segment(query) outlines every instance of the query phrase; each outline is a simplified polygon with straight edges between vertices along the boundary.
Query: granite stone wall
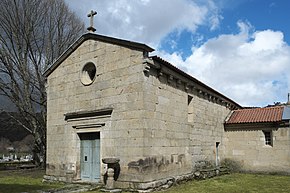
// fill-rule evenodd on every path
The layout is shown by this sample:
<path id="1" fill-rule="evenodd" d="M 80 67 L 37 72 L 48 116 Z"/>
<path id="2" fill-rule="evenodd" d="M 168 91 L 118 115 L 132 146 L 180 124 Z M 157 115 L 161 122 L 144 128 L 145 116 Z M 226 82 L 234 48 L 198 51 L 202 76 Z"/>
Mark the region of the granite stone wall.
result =
<path id="1" fill-rule="evenodd" d="M 223 122 L 231 111 L 226 105 L 221 104 L 217 98 L 207 94 L 207 88 L 202 88 L 203 91 L 187 87 L 188 84 L 196 84 L 173 70 L 163 66 L 160 74 L 160 69 L 148 67 L 146 63 L 148 59 L 144 52 L 94 40 L 88 40 L 83 43 L 56 68 L 49 76 L 47 80 L 47 162 L 46 179 L 69 181 L 81 181 L 80 170 L 80 134 L 85 133 L 91 133 L 100 132 L 100 142 L 101 146 L 100 153 L 101 158 L 115 157 L 120 159 L 120 173 L 116 180 L 116 186 L 122 188 L 145 189 L 152 186 L 163 186 L 162 182 L 172 178 L 180 179 L 184 176 L 192 176 L 196 169 L 195 164 L 204 161 L 216 163 L 216 142 L 220 143 L 218 160 L 224 157 L 225 151 Z M 91 61 L 96 67 L 96 76 L 91 84 L 86 86 L 80 81 L 83 66 Z M 104 175 L 106 171 L 106 165 L 101 163 L 101 174 Z M 90 113 L 89 117 L 83 116 Z M 155 63 L 156 66 L 163 65 Z"/>
<path id="2" fill-rule="evenodd" d="M 270 128 L 266 128 L 247 129 L 249 130 L 242 129 L 238 129 L 231 131 L 225 132 L 225 142 L 226 146 L 225 157 L 234 161 L 235 161 L 241 165 L 243 171 L 257 172 L 280 173 L 286 173 L 290 174 L 290 139 L 289 141 L 290 135 L 289 127 L 276 129 Z M 272 136 L 273 142 L 272 146 L 265 144 L 265 136 L 262 130 L 272 131 Z"/>
<path id="3" fill-rule="evenodd" d="M 147 147 L 149 151 L 148 155 L 154 153 L 157 157 L 161 157 L 167 156 L 168 164 L 168 169 L 164 170 L 165 175 L 172 175 L 189 173 L 194 171 L 196 162 L 207 160 L 215 163 L 216 157 L 216 142 L 220 142 L 219 149 L 219 160 L 224 154 L 224 128 L 223 124 L 226 118 L 231 113 L 228 108 L 209 99 L 207 96 L 199 94 L 197 90 L 185 88 L 187 84 L 194 84 L 189 80 L 185 79 L 177 73 L 162 67 L 163 75 L 158 74 L 158 70 L 151 70 L 144 84 L 147 93 L 144 97 L 146 105 L 147 133 L 150 133 L 147 136 L 148 143 Z M 179 80 L 183 80 L 181 84 Z M 173 78 L 170 79 L 170 74 Z"/>
<path id="4" fill-rule="evenodd" d="M 73 173 L 73 180 L 80 180 L 80 139 L 78 133 L 89 132 L 100 132 L 101 148 L 101 158 L 110 157 L 119 157 L 122 166 L 127 166 L 133 157 L 143 157 L 144 134 L 143 105 L 143 85 L 144 77 L 139 75 L 143 73 L 143 52 L 130 49 L 111 44 L 89 40 L 82 44 L 59 66 L 50 75 L 47 80 L 47 92 L 48 96 L 47 105 L 47 170 L 46 172 L 47 176 L 55 176 L 60 179 L 65 180 L 67 173 Z M 65 120 L 65 114 L 77 112 L 101 110 L 107 108 L 111 108 L 113 112 L 109 115 L 86 118 Z M 81 72 L 84 65 L 89 62 L 96 64 L 96 76 L 94 82 L 88 86 L 84 86 L 80 80 Z M 129 180 L 133 178 L 126 174 L 126 168 L 124 167 L 119 179 Z M 104 165 L 102 165 L 101 173 L 104 173 Z M 133 176 L 135 180 L 142 180 L 137 177 Z M 86 126 L 85 130 L 82 126 Z"/>

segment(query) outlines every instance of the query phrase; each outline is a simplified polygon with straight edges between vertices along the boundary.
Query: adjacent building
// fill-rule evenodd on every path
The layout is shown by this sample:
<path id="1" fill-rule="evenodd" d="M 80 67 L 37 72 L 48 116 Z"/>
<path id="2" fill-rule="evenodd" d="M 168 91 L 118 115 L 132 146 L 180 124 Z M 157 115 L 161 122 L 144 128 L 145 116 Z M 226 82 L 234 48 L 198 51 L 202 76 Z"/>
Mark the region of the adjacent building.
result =
<path id="1" fill-rule="evenodd" d="M 247 171 L 265 172 L 274 173 L 285 173 L 290 174 L 290 129 L 289 131 L 290 110 L 289 106 L 278 106 L 262 108 L 245 109 L 235 110 L 233 112 L 229 119 L 225 123 L 225 156 L 238 162 L 242 166 L 242 170 Z"/>

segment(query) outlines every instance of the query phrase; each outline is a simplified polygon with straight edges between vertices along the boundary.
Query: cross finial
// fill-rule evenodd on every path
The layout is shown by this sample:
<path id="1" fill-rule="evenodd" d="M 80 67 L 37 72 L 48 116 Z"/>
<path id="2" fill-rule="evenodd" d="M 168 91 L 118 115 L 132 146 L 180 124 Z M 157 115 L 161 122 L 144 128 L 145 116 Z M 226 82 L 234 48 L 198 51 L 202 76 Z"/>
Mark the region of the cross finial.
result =
<path id="1" fill-rule="evenodd" d="M 91 11 L 87 16 L 90 17 L 90 26 L 86 29 L 90 32 L 95 32 L 96 30 L 93 26 L 93 18 L 95 14 L 96 16 L 97 12 L 92 10 Z"/>

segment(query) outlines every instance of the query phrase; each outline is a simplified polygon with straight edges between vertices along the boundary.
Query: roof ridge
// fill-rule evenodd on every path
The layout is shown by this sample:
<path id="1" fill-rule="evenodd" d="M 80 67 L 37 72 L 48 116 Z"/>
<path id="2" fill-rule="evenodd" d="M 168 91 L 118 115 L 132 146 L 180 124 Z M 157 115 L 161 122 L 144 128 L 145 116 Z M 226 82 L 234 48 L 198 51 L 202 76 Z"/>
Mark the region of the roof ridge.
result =
<path id="1" fill-rule="evenodd" d="M 275 106 L 271 107 L 259 107 L 251 108 L 237 109 L 233 111 L 246 111 L 259 110 L 263 110 L 276 109 L 274 108 L 281 109 L 285 107 L 283 106 Z"/>

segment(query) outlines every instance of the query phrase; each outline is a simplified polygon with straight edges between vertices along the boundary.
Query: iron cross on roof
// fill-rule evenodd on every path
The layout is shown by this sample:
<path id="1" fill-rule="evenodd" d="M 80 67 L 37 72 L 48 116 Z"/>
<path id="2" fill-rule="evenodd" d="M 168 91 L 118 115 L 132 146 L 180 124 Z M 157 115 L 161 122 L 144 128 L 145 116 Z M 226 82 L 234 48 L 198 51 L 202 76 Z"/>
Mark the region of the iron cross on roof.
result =
<path id="1" fill-rule="evenodd" d="M 87 16 L 90 17 L 90 26 L 86 29 L 90 32 L 95 32 L 96 30 L 93 26 L 93 18 L 95 14 L 96 16 L 97 12 L 92 10 L 91 11 Z"/>

